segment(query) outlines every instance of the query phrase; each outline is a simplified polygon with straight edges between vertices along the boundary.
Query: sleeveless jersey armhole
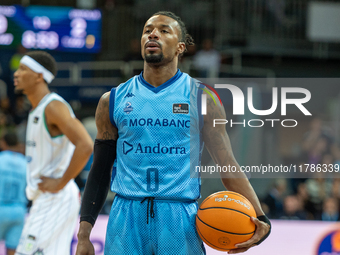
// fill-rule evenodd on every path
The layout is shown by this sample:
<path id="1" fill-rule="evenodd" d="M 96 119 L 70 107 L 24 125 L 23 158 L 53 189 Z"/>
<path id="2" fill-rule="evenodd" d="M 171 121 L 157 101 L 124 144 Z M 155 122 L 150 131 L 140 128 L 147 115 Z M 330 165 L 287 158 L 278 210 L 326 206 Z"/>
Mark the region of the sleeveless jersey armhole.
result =
<path id="1" fill-rule="evenodd" d="M 116 88 L 112 88 L 111 90 L 109 102 L 109 109 L 110 121 L 114 127 L 115 126 L 117 129 L 117 126 L 114 120 L 114 110 L 115 96 Z"/>
<path id="2" fill-rule="evenodd" d="M 205 88 L 205 86 L 201 83 L 200 82 L 199 88 L 200 88 L 197 92 L 197 106 L 199 121 L 199 128 L 200 132 L 202 131 L 204 123 L 204 119 L 202 113 L 201 115 L 202 109 L 202 100 L 203 88 Z"/>
<path id="3" fill-rule="evenodd" d="M 56 136 L 52 136 L 48 128 L 48 127 L 46 119 L 45 109 L 47 105 L 53 101 L 60 101 L 56 99 L 52 99 L 45 107 L 43 111 L 43 117 L 44 125 L 47 131 L 47 132 L 52 139 L 64 136 L 64 134 L 61 134 Z"/>

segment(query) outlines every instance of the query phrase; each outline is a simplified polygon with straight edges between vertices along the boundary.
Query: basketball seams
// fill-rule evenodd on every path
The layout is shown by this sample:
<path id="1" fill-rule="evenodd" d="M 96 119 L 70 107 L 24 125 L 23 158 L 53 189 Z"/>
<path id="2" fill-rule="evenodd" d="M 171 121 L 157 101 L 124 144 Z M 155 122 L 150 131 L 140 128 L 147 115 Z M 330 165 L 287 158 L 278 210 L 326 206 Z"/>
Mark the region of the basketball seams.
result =
<path id="1" fill-rule="evenodd" d="M 196 215 L 197 219 L 199 219 L 200 223 L 201 222 L 207 226 L 215 230 L 226 233 L 230 234 L 239 235 L 249 235 L 254 233 L 255 231 L 248 233 L 235 233 L 222 230 L 216 228 L 212 226 L 211 226 L 200 219 L 198 215 Z"/>
<path id="2" fill-rule="evenodd" d="M 235 249 L 235 244 L 244 242 L 249 239 L 254 235 L 256 228 L 255 226 L 251 226 L 251 222 L 249 218 L 256 217 L 256 213 L 251 202 L 242 195 L 231 191 L 221 191 L 212 194 L 205 199 L 201 204 L 196 215 L 196 228 L 199 229 L 199 234 L 207 245 L 217 250 L 226 249 Z M 220 247 L 215 238 L 223 236 L 229 236 L 230 239 L 224 248 Z M 219 239 L 218 239 L 219 244 L 224 241 Z M 203 232 L 206 236 L 202 236 Z M 226 210 L 219 210 L 224 209 Z M 229 227 L 222 227 L 227 226 Z"/>
<path id="3" fill-rule="evenodd" d="M 199 229 L 199 227 L 197 227 L 197 230 L 200 236 L 203 240 L 205 243 L 209 244 L 210 247 L 215 247 L 217 249 L 225 251 L 227 251 L 230 249 L 223 249 L 220 247 L 213 244 L 206 239 L 203 235 Z"/>
<path id="4" fill-rule="evenodd" d="M 205 208 L 199 208 L 199 210 L 200 210 L 204 211 L 202 210 L 213 209 L 224 209 L 233 211 L 237 212 L 241 214 L 243 214 L 249 217 L 250 218 L 251 216 L 245 213 L 238 210 L 224 207 L 209 207 Z"/>

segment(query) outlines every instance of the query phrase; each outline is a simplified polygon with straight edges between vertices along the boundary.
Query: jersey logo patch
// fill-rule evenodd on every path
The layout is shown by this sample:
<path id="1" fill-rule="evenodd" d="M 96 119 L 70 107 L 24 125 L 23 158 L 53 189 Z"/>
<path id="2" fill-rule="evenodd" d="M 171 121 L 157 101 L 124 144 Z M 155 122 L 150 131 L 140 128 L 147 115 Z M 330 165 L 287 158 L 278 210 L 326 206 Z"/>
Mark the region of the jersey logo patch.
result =
<path id="1" fill-rule="evenodd" d="M 126 106 L 123 110 L 124 112 L 128 114 L 132 111 L 133 111 L 133 106 L 132 108 L 131 102 L 127 102 L 126 105 Z"/>
<path id="2" fill-rule="evenodd" d="M 178 104 L 173 104 L 173 113 L 176 114 L 188 114 L 189 112 L 189 104 L 185 103 L 176 103 Z"/>
<path id="3" fill-rule="evenodd" d="M 31 147 L 35 147 L 36 146 L 36 142 L 34 141 L 27 140 L 26 142 L 26 146 Z"/>
<path id="4" fill-rule="evenodd" d="M 36 237 L 31 235 L 28 235 L 26 238 L 26 240 L 24 246 L 25 252 L 32 252 L 36 245 Z"/>
<path id="5" fill-rule="evenodd" d="M 33 123 L 36 123 L 34 124 L 38 123 L 39 117 L 34 117 Z"/>
<path id="6" fill-rule="evenodd" d="M 124 97 L 124 98 L 135 97 L 135 95 L 134 94 L 129 92 L 130 93 L 127 93 Z"/>
<path id="7" fill-rule="evenodd" d="M 131 151 L 133 150 L 133 145 L 125 141 L 123 143 L 123 152 L 125 155 Z"/>

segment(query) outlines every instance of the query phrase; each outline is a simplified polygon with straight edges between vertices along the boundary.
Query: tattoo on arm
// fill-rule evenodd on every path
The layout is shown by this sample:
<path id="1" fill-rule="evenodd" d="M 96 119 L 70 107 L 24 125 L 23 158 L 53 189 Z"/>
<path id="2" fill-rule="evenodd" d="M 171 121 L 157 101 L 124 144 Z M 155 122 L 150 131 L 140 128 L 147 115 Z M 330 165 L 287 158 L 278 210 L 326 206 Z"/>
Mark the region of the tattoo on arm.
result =
<path id="1" fill-rule="evenodd" d="M 98 104 L 95 117 L 98 132 L 97 133 L 97 139 L 108 140 L 117 140 L 118 134 L 117 128 L 113 126 L 110 120 L 109 111 L 109 106 L 110 92 L 106 92 L 101 98 Z"/>
<path id="2" fill-rule="evenodd" d="M 103 133 L 103 138 L 101 139 L 106 140 L 111 140 L 109 139 L 113 140 L 111 139 L 117 140 L 113 138 L 115 137 L 111 135 L 113 134 L 112 133 L 107 131 Z"/>

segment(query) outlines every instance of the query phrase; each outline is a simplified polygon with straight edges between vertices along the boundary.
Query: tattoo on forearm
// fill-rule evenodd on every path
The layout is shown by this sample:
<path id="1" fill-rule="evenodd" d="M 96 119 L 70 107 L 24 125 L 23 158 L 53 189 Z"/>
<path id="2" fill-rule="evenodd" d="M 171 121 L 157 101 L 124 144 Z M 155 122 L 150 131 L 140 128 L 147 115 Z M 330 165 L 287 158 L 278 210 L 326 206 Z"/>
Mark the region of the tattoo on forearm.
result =
<path id="1" fill-rule="evenodd" d="M 103 134 L 103 140 L 116 140 L 116 136 L 114 135 L 112 131 L 111 132 L 105 131 Z"/>

